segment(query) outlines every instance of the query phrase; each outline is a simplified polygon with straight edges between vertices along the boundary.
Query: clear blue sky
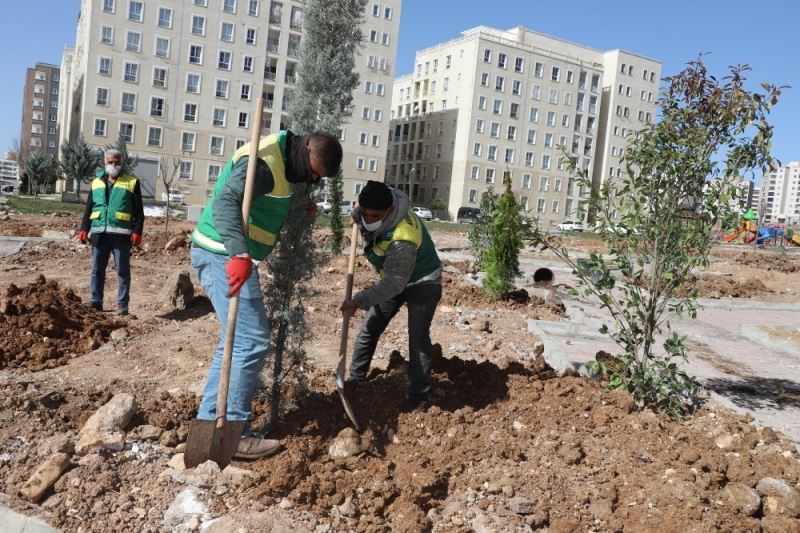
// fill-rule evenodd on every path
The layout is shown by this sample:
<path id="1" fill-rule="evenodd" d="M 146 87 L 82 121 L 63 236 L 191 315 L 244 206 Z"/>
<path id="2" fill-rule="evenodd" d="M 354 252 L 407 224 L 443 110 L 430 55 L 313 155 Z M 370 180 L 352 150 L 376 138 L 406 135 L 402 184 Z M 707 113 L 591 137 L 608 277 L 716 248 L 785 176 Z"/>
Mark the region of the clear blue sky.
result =
<path id="1" fill-rule="evenodd" d="M 458 37 L 463 30 L 480 24 L 506 29 L 519 25 L 603 50 L 621 48 L 663 61 L 663 74 L 675 73 L 700 52 L 707 52 L 706 62 L 714 74 L 721 74 L 728 64 L 746 63 L 754 67 L 750 79 L 755 82 L 767 81 L 777 85 L 790 85 L 772 115 L 774 127 L 774 155 L 784 162 L 800 159 L 800 42 L 797 38 L 800 2 L 788 0 L 671 0 L 659 2 L 644 2 L 640 0 L 573 0 L 569 2 L 532 0 L 405 0 L 402 11 L 396 74 L 411 73 L 416 50 Z M 0 34 L 0 47 L 4 52 L 4 71 L 8 77 L 0 89 L 0 152 L 4 152 L 19 133 L 25 69 L 38 61 L 59 64 L 64 44 L 73 44 L 80 0 L 5 1 L 3 30 Z"/>

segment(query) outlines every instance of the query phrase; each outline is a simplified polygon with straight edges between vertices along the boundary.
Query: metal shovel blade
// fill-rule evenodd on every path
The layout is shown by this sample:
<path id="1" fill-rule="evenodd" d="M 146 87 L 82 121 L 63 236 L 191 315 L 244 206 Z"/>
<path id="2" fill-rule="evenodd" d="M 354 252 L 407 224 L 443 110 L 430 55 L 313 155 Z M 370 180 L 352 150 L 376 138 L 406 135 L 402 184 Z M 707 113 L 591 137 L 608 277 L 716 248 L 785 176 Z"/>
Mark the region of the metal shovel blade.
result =
<path id="1" fill-rule="evenodd" d="M 241 439 L 242 433 L 244 429 L 245 421 L 233 421 L 225 420 L 219 428 L 216 420 L 193 420 L 190 425 L 189 434 L 186 443 L 184 461 L 186 468 L 192 468 L 208 460 L 212 460 L 222 469 L 229 464 Z"/>

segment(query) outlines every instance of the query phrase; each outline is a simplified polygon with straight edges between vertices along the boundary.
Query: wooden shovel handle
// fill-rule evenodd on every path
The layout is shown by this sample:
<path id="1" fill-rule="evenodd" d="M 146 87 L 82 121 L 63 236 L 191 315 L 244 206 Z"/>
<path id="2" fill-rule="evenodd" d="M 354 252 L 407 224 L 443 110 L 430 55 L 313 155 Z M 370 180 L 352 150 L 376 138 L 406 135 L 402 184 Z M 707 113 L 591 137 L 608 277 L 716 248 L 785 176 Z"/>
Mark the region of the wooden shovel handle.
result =
<path id="1" fill-rule="evenodd" d="M 351 245 L 348 263 L 348 268 L 345 287 L 345 301 L 351 300 L 354 280 L 354 270 L 357 248 L 357 243 L 359 235 L 358 226 L 354 222 L 351 232 Z M 340 342 L 339 356 L 341 361 L 343 355 L 346 356 L 350 315 L 344 314 L 343 319 L 342 332 Z"/>

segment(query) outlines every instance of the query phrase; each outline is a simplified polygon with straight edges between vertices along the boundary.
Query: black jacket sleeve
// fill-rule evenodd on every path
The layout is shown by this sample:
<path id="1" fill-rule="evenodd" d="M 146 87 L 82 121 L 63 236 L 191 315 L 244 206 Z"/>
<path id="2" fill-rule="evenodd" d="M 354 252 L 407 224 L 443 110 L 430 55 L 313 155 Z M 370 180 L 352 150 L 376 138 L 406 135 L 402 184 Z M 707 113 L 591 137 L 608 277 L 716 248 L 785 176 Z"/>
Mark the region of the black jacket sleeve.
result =
<path id="1" fill-rule="evenodd" d="M 142 234 L 144 221 L 144 216 L 143 205 L 140 181 L 138 179 L 134 187 L 132 202 L 133 200 L 133 233 Z"/>
<path id="2" fill-rule="evenodd" d="M 92 211 L 93 205 L 93 197 L 91 189 L 88 194 L 82 219 L 81 223 L 80 230 L 88 232 L 90 229 L 90 222 L 91 224 L 90 216 Z"/>

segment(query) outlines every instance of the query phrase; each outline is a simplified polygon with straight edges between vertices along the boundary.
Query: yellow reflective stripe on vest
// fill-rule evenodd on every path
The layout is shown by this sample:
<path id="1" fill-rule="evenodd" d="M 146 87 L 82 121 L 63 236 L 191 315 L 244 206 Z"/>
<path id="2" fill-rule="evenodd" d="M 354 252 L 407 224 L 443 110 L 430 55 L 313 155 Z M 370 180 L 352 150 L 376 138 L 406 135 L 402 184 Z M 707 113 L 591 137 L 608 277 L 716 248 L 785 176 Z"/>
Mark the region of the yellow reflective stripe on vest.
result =
<path id="1" fill-rule="evenodd" d="M 130 213 L 120 212 L 119 211 L 115 213 L 115 218 L 118 220 L 127 221 L 131 220 L 131 215 Z"/>
<path id="2" fill-rule="evenodd" d="M 263 244 L 270 246 L 274 246 L 277 240 L 276 235 L 270 232 L 260 228 L 251 224 L 248 230 L 249 238 L 254 241 Z"/>
<path id="3" fill-rule="evenodd" d="M 96 178 L 92 181 L 91 186 L 92 190 L 101 189 L 105 188 L 105 183 L 102 179 L 98 178 Z"/>
<path id="4" fill-rule="evenodd" d="M 100 217 L 101 213 L 101 211 L 93 211 L 90 216 L 90 219 L 96 219 Z"/>
<path id="5" fill-rule="evenodd" d="M 394 241 L 404 241 L 412 243 L 418 249 L 422 242 L 422 232 L 421 223 L 418 217 L 413 213 L 409 211 L 408 213 L 395 228 L 390 240 L 383 240 L 376 243 L 373 247 L 374 253 L 379 256 L 384 256 L 386 251 Z"/>
<path id="6" fill-rule="evenodd" d="M 128 192 L 133 193 L 137 180 L 137 179 L 131 176 L 121 176 L 117 178 L 113 185 L 114 188 L 119 188 L 126 189 Z"/>
<path id="7" fill-rule="evenodd" d="M 285 175 L 286 173 L 285 166 L 281 152 L 277 134 L 273 134 L 261 139 L 258 150 L 258 157 L 265 160 L 273 176 L 274 185 L 273 189 L 267 196 L 283 198 L 291 196 L 292 190 L 291 184 L 287 181 Z M 234 163 L 243 157 L 249 156 L 250 151 L 249 142 L 239 148 L 234 154 L 233 159 Z"/>

